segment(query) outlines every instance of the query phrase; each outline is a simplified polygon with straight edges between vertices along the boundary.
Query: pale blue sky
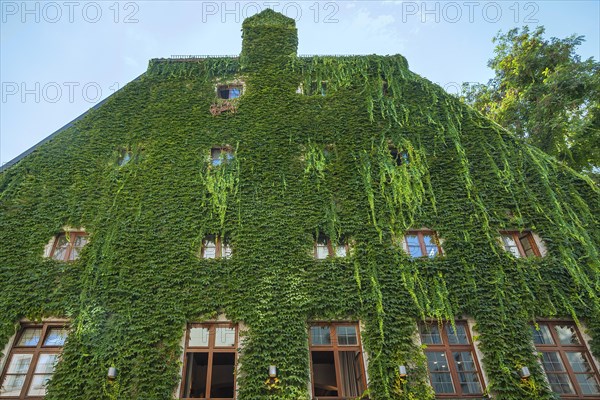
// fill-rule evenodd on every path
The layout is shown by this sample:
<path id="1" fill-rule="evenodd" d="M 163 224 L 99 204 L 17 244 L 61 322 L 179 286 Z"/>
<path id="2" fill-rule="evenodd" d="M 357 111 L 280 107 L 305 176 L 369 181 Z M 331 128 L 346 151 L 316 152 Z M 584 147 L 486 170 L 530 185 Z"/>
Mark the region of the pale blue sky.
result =
<path id="1" fill-rule="evenodd" d="M 486 65 L 493 52 L 492 38 L 500 29 L 504 32 L 514 27 L 544 25 L 548 36 L 565 37 L 574 33 L 585 36 L 586 42 L 578 49 L 582 58 L 600 58 L 600 1 L 443 1 L 432 2 L 412 1 L 154 1 L 33 1 L 29 2 L 0 0 L 0 81 L 2 85 L 0 104 L 0 165 L 17 156 L 145 71 L 149 59 L 181 54 L 236 55 L 241 51 L 241 23 L 243 18 L 269 7 L 296 19 L 299 32 L 299 54 L 403 54 L 408 60 L 411 70 L 456 93 L 461 82 L 487 82 L 493 73 Z"/>

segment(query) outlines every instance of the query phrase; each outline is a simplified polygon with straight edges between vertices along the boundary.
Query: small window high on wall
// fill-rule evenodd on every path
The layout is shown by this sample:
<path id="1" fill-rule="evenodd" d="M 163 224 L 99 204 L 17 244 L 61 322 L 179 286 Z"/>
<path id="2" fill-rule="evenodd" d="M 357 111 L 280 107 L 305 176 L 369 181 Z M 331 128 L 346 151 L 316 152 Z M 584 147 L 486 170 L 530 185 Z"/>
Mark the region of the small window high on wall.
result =
<path id="1" fill-rule="evenodd" d="M 483 394 L 483 382 L 478 362 L 476 357 L 468 327 L 466 321 L 456 321 L 454 328 L 448 321 L 440 325 L 435 321 L 418 325 L 422 344 L 426 345 L 425 352 L 431 384 L 436 394 L 436 398 L 442 399 L 451 398 L 476 398 L 480 399 Z"/>
<path id="2" fill-rule="evenodd" d="M 502 243 L 505 250 L 517 258 L 526 257 L 541 256 L 540 252 L 538 248 L 532 233 L 529 231 L 518 232 L 520 231 L 501 231 L 501 237 Z"/>
<path id="3" fill-rule="evenodd" d="M 229 323 L 194 323 L 188 325 L 185 344 L 185 355 L 181 399 L 235 399 L 235 370 L 238 341 L 237 326 Z"/>
<path id="4" fill-rule="evenodd" d="M 88 241 L 88 235 L 86 232 L 74 231 L 69 231 L 58 234 L 55 238 L 50 254 L 50 257 L 59 261 L 73 261 L 78 259 L 81 251 Z"/>
<path id="5" fill-rule="evenodd" d="M 562 398 L 587 399 L 600 399 L 600 375 L 577 327 L 573 322 L 554 322 L 540 322 L 537 329 L 532 326 L 533 340 L 537 350 L 541 353 L 541 362 L 551 388 L 556 393 Z"/>
<path id="6" fill-rule="evenodd" d="M 437 234 L 435 231 L 427 230 L 415 230 L 413 231 L 407 231 L 404 237 L 407 252 L 411 258 L 416 258 L 425 257 L 434 258 L 442 253 L 442 248 Z"/>
<path id="7" fill-rule="evenodd" d="M 227 85 L 217 85 L 217 94 L 220 99 L 234 99 L 238 98 L 242 95 L 243 91 L 243 85 L 239 84 L 231 84 Z"/>
<path id="8" fill-rule="evenodd" d="M 319 235 L 314 244 L 314 257 L 317 259 L 325 259 L 328 257 L 347 257 L 349 250 L 349 246 L 347 238 L 343 236 L 339 238 L 338 243 L 333 243 L 330 238 L 324 235 Z"/>
<path id="9" fill-rule="evenodd" d="M 63 323 L 45 323 L 41 324 L 23 324 L 16 337 L 7 362 L 2 373 L 0 393 L 0 398 L 15 399 L 40 399 L 45 395 L 47 382 L 51 379 L 57 362 L 67 337 L 67 326 Z"/>
<path id="10" fill-rule="evenodd" d="M 344 399 L 357 398 L 361 396 L 366 389 L 366 382 L 358 324 L 354 323 L 334 323 L 328 324 L 311 324 L 309 335 L 309 343 L 311 362 L 311 375 L 313 398 L 318 399 L 325 399 L 329 398 Z"/>
<path id="11" fill-rule="evenodd" d="M 227 258 L 231 258 L 232 250 L 228 238 L 217 235 L 206 235 L 203 240 L 201 255 L 204 259 Z"/>

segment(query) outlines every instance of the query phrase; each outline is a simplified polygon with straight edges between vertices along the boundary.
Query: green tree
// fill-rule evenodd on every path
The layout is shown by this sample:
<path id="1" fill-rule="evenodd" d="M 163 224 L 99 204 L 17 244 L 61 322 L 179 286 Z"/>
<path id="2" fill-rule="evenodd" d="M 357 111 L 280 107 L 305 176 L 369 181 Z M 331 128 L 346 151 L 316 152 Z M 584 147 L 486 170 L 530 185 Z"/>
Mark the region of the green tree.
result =
<path id="1" fill-rule="evenodd" d="M 519 136 L 525 138 L 532 144 L 563 161 L 578 171 L 597 172 L 600 165 L 600 64 L 592 58 L 584 60 L 574 51 L 584 41 L 584 37 L 573 35 L 564 39 L 544 39 L 544 26 L 531 31 L 526 27 L 513 29 L 504 34 L 500 32 L 493 40 L 496 45 L 493 58 L 489 60 L 488 66 L 494 70 L 495 76 L 486 84 L 463 84 L 463 100 Z"/>

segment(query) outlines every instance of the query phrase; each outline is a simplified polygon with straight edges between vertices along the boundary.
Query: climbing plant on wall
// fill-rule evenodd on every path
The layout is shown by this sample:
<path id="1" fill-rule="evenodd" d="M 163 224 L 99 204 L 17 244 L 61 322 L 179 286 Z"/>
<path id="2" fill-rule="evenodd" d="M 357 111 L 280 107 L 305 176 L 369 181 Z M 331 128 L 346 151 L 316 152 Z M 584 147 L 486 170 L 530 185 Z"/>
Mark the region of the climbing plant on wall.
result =
<path id="1" fill-rule="evenodd" d="M 46 399 L 165 399 L 173 397 L 180 378 L 181 341 L 187 322 L 200 322 L 221 315 L 247 326 L 239 359 L 238 399 L 309 399 L 308 321 L 353 320 L 362 322 L 363 345 L 368 354 L 369 397 L 373 399 L 432 399 L 423 350 L 415 341 L 417 320 L 473 317 L 491 393 L 499 399 L 552 399 L 533 351 L 529 323 L 543 317 L 566 317 L 586 322 L 596 357 L 600 356 L 599 190 L 592 182 L 523 142 L 410 70 L 403 56 L 296 57 L 297 37 L 294 21 L 268 10 L 244 21 L 241 57 L 188 60 L 152 60 L 146 73 L 0 176 L 0 348 L 9 341 L 21 318 L 67 317 L 72 329 Z M 499 229 L 532 228 L 544 239 L 549 253 L 544 258 L 516 259 L 499 248 Z M 77 262 L 65 263 L 42 257 L 45 244 L 65 226 L 84 227 L 91 237 Z M 411 259 L 401 248 L 403 231 L 423 227 L 435 229 L 443 240 L 444 255 L 433 259 Z M 349 257 L 313 260 L 313 241 L 319 233 L 352 239 Z M 215 84 L 239 79 L 247 84 L 234 112 L 210 113 L 216 98 Z M 231 259 L 204 260 L 197 256 L 204 235 L 228 233 L 234 250 Z M 226 145 L 235 148 L 233 161 L 217 167 L 210 164 L 211 148 Z M 266 385 L 269 364 L 278 366 L 278 387 Z M 125 166 L 117 164 L 121 149 L 129 149 L 135 156 Z M 525 382 L 515 373 L 522 365 L 532 368 L 532 378 Z M 298 93 L 298 87 L 306 88 L 325 81 L 324 91 Z M 116 382 L 106 381 L 107 367 L 116 366 L 119 372 Z M 398 364 L 410 367 L 405 381 L 398 374 Z M 390 149 L 406 158 L 399 164 Z"/>

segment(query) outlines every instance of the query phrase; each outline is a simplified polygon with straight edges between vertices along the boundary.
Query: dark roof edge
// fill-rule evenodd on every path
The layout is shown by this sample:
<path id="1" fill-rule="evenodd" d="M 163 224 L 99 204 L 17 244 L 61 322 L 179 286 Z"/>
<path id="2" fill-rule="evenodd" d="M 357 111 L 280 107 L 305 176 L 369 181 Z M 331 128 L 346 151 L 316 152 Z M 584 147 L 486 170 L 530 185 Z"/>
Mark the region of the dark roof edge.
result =
<path id="1" fill-rule="evenodd" d="M 89 112 L 95 110 L 101 106 L 121 90 L 128 85 L 125 85 L 89 109 L 51 134 L 33 146 L 9 161 L 4 164 L 0 166 L 0 173 L 4 172 L 7 169 L 16 164 L 25 157 L 30 154 L 43 144 L 53 139 L 57 135 L 63 131 L 71 127 L 78 121 L 85 117 Z M 140 79 L 145 73 L 143 73 L 137 77 L 130 82 L 134 82 Z"/>

